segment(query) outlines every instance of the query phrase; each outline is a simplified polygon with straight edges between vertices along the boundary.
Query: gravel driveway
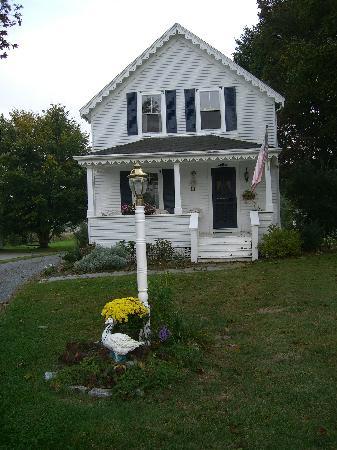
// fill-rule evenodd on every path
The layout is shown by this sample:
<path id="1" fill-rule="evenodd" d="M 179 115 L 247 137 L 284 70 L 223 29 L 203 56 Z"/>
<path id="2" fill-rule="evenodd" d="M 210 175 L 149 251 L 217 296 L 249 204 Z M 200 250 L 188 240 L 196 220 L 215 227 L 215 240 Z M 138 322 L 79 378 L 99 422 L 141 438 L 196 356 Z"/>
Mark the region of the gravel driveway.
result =
<path id="1" fill-rule="evenodd" d="M 33 277 L 41 273 L 46 266 L 50 264 L 56 265 L 60 262 L 61 258 L 59 255 L 51 255 L 49 256 L 39 257 L 0 264 L 0 303 L 8 301 L 17 288 Z"/>

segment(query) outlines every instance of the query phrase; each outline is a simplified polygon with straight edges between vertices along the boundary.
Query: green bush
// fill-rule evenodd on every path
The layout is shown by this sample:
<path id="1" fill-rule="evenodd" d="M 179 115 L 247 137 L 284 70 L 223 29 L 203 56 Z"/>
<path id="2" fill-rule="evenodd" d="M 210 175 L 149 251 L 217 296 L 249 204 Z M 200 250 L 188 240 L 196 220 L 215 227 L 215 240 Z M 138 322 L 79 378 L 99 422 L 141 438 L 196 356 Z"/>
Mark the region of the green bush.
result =
<path id="1" fill-rule="evenodd" d="M 99 271 L 121 269 L 126 267 L 129 263 L 128 254 L 124 246 L 119 244 L 117 244 L 110 248 L 105 248 L 100 246 L 96 246 L 91 252 L 85 256 L 79 261 L 75 262 L 74 267 L 75 271 L 80 272 L 95 272 Z"/>
<path id="2" fill-rule="evenodd" d="M 147 245 L 147 251 L 149 258 L 152 262 L 165 262 L 170 261 L 174 258 L 175 254 L 175 250 L 172 245 L 170 241 L 163 239 L 156 239 L 154 243 Z"/>
<path id="3" fill-rule="evenodd" d="M 316 221 L 314 222 L 304 224 L 300 231 L 302 242 L 302 247 L 304 251 L 312 251 L 319 250 L 323 243 L 323 236 L 324 232 L 322 226 Z"/>
<path id="4" fill-rule="evenodd" d="M 67 262 L 72 264 L 79 260 L 83 257 L 80 247 L 76 243 L 74 247 L 66 252 L 63 256 L 63 260 Z"/>
<path id="5" fill-rule="evenodd" d="M 63 256 L 63 260 L 72 265 L 77 261 L 81 260 L 84 257 L 90 253 L 96 247 L 93 245 L 88 245 L 84 247 L 80 247 L 76 241 L 74 247 L 66 252 Z"/>
<path id="6" fill-rule="evenodd" d="M 259 245 L 259 251 L 261 256 L 265 258 L 283 258 L 293 256 L 299 256 L 301 252 L 301 241 L 300 234 L 297 230 L 282 229 L 273 225 L 268 228 L 268 233 L 264 235 L 260 244 Z"/>
<path id="7" fill-rule="evenodd" d="M 162 266 L 172 262 L 177 263 L 180 265 L 189 261 L 189 260 L 185 255 L 174 248 L 169 240 L 161 239 L 155 239 L 154 243 L 147 243 L 146 246 L 147 257 L 149 265 Z M 119 244 L 123 246 L 128 254 L 131 262 L 135 263 L 136 259 L 136 243 L 133 241 L 126 242 L 122 240 Z"/>
<path id="8" fill-rule="evenodd" d="M 332 251 L 336 251 L 337 249 L 337 231 L 333 232 L 335 233 L 331 233 L 324 237 L 322 245 L 324 250 Z"/>
<path id="9" fill-rule="evenodd" d="M 78 228 L 74 233 L 75 239 L 80 249 L 89 245 L 88 228 L 87 222 L 82 222 Z"/>
<path id="10" fill-rule="evenodd" d="M 75 244 L 73 248 L 69 250 L 64 254 L 63 259 L 65 261 L 71 265 L 80 260 L 85 256 L 92 251 L 93 247 L 89 246 L 88 233 L 88 228 L 86 222 L 82 222 L 78 228 L 74 233 L 75 240 Z"/>

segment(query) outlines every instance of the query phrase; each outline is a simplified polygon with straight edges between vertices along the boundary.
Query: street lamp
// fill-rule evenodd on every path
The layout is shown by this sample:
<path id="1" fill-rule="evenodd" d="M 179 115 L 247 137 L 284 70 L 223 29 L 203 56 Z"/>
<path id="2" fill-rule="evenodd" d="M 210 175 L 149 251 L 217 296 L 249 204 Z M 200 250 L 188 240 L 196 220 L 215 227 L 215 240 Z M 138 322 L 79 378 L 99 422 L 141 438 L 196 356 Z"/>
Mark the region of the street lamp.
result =
<path id="1" fill-rule="evenodd" d="M 137 162 L 128 177 L 129 179 L 129 185 L 134 197 L 136 198 L 136 206 L 144 206 L 143 196 L 146 192 L 148 180 L 148 174 L 144 173 L 140 165 Z"/>
<path id="2" fill-rule="evenodd" d="M 135 164 L 133 169 L 128 177 L 130 188 L 136 200 L 135 212 L 136 234 L 136 248 L 137 270 L 137 278 L 138 296 L 145 306 L 149 307 L 148 302 L 147 268 L 146 248 L 145 227 L 145 216 L 143 195 L 145 194 L 147 187 L 147 174 L 143 172 L 143 171 L 139 164 Z"/>

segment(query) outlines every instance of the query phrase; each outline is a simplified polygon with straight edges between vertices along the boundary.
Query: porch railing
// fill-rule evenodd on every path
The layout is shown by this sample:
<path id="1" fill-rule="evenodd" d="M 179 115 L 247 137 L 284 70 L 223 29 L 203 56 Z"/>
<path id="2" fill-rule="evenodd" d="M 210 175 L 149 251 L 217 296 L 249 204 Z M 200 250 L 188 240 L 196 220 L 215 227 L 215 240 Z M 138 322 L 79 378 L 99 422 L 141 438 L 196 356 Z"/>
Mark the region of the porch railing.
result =
<path id="1" fill-rule="evenodd" d="M 175 248 L 191 248 L 191 232 L 189 228 L 191 214 L 162 214 L 158 215 L 150 215 L 146 216 L 146 238 L 147 242 L 153 242 L 157 239 L 166 239 L 170 241 Z M 131 215 L 101 216 L 88 217 L 88 222 L 90 242 L 109 247 L 114 245 L 121 240 L 132 241 L 136 241 L 135 218 Z"/>

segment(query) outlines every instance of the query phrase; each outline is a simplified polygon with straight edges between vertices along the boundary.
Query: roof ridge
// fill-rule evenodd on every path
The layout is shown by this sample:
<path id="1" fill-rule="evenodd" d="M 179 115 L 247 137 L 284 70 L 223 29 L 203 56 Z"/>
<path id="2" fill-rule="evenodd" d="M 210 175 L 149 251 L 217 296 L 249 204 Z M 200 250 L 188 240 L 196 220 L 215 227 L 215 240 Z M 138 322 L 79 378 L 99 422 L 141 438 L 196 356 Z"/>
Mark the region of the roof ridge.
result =
<path id="1" fill-rule="evenodd" d="M 263 82 L 219 51 L 178 23 L 176 23 L 171 27 L 136 58 L 122 71 L 99 91 L 95 96 L 80 109 L 80 115 L 87 120 L 91 110 L 115 89 L 121 83 L 145 61 L 169 40 L 174 34 L 182 34 L 186 39 L 191 40 L 193 44 L 198 46 L 223 64 L 227 66 L 232 70 L 236 71 L 238 75 L 243 76 L 246 81 L 250 81 L 253 85 L 259 88 L 262 92 L 266 92 L 268 96 L 272 97 L 279 103 L 284 104 L 284 98 L 269 86 Z"/>

